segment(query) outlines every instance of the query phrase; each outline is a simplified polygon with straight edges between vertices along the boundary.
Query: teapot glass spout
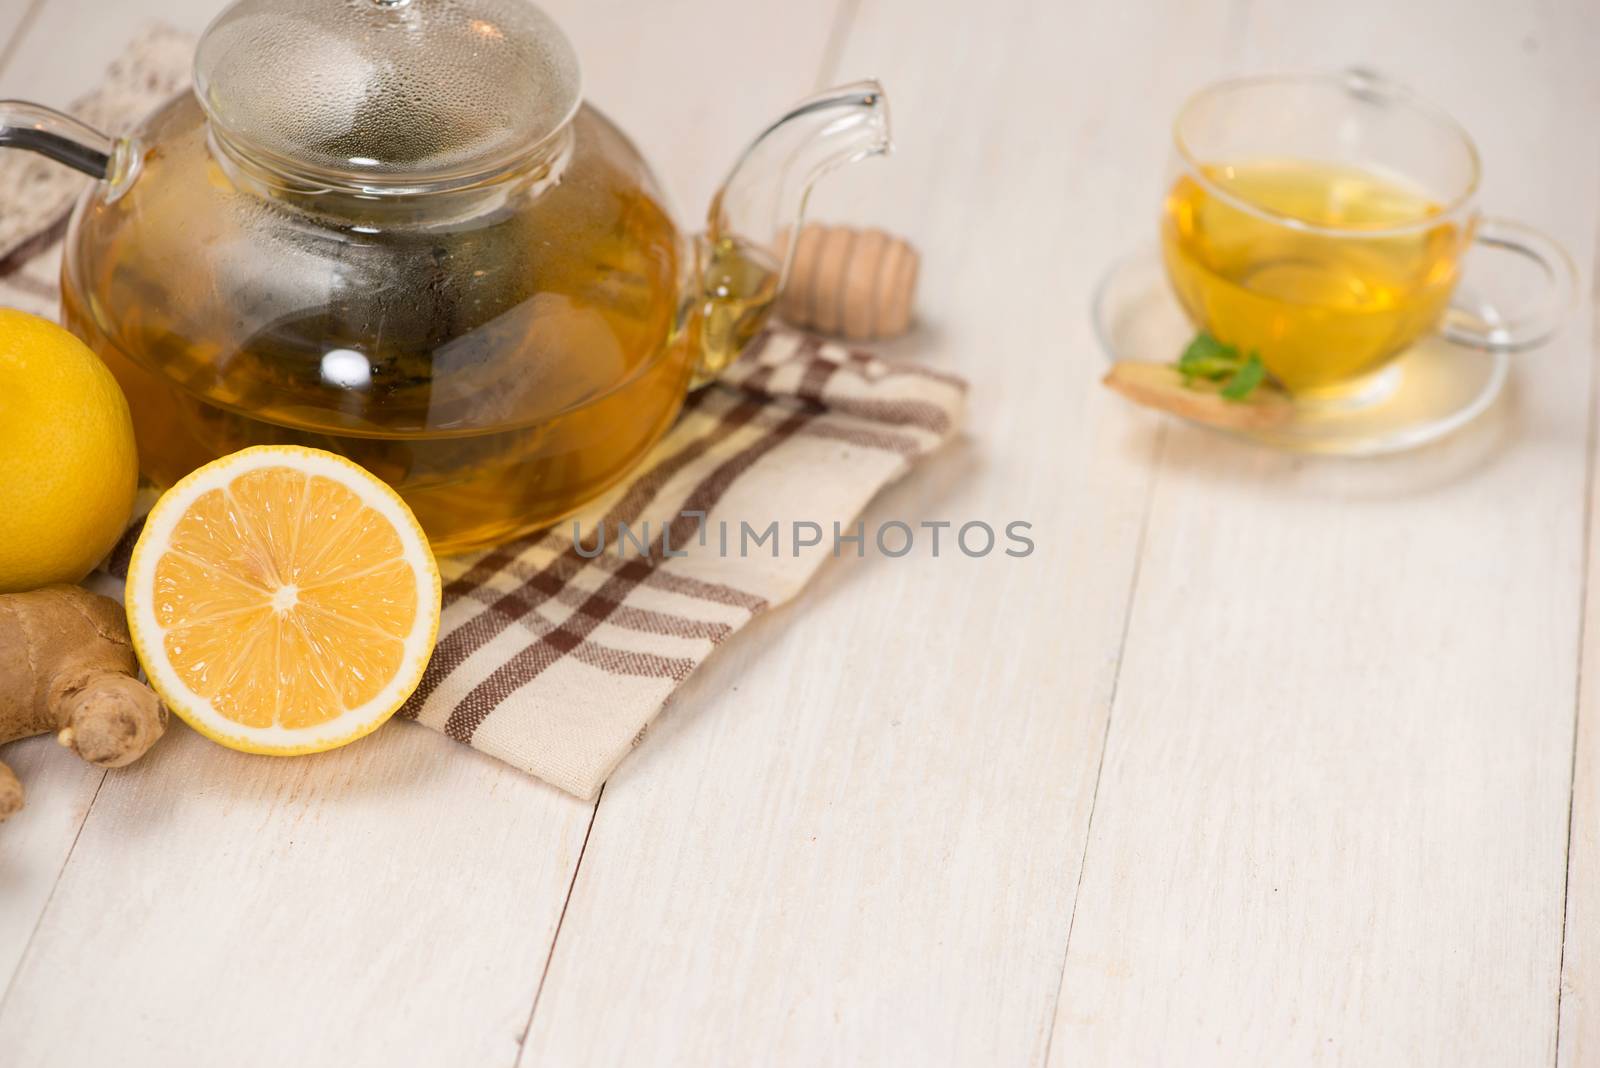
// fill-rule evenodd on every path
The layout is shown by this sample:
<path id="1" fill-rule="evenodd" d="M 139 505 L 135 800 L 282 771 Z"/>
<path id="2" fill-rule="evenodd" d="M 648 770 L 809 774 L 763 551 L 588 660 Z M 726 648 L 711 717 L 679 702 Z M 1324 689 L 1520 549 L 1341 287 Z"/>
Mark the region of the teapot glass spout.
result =
<path id="1" fill-rule="evenodd" d="M 696 250 L 697 306 L 691 309 L 688 326 L 699 351 L 695 385 L 704 384 L 726 367 L 764 326 L 789 273 L 795 243 L 790 236 L 800 232 L 810 191 L 821 177 L 842 166 L 889 152 L 891 148 L 887 102 L 881 84 L 867 79 L 825 91 L 803 101 L 766 129 L 745 151 L 711 202 L 706 231 L 698 237 Z"/>

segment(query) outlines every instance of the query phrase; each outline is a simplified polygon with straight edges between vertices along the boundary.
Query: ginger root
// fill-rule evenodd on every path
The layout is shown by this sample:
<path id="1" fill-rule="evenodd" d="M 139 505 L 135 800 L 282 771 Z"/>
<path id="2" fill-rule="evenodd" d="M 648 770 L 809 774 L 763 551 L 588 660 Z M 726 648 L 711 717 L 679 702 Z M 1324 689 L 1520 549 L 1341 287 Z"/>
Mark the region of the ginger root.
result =
<path id="1" fill-rule="evenodd" d="M 121 767 L 140 757 L 165 730 L 167 711 L 155 693 L 137 679 L 138 668 L 122 608 L 114 601 L 74 586 L 58 585 L 22 593 L 0 595 L 0 745 L 49 731 L 86 761 L 105 767 Z M 23 788 L 13 772 L 0 761 L 0 821 L 22 808 Z"/>

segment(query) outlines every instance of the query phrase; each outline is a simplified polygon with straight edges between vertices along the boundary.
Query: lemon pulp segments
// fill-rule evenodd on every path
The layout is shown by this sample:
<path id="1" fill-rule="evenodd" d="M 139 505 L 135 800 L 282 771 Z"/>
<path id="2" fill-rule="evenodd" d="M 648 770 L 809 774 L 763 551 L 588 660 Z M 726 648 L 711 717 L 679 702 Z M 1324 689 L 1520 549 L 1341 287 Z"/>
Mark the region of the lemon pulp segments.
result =
<path id="1" fill-rule="evenodd" d="M 331 747 L 361 736 L 388 718 L 420 680 L 438 623 L 438 576 L 420 530 L 393 491 L 354 465 L 330 454 L 289 447 L 264 447 L 225 457 L 181 482 L 153 509 L 129 570 L 129 612 L 135 643 L 152 681 L 176 711 L 200 731 L 237 748 L 269 752 L 299 752 Z"/>

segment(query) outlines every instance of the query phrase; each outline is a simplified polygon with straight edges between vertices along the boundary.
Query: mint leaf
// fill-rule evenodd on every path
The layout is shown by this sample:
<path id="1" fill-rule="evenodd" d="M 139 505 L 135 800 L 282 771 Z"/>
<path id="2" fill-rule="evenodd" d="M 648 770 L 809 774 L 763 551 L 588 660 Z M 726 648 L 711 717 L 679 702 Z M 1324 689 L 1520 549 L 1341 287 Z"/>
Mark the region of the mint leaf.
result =
<path id="1" fill-rule="evenodd" d="M 1243 401 L 1263 382 L 1265 375 L 1265 368 L 1257 353 L 1252 352 L 1247 359 L 1228 380 L 1220 390 L 1221 396 L 1234 401 Z"/>
<path id="2" fill-rule="evenodd" d="M 1183 377 L 1185 385 L 1192 387 L 1196 379 L 1223 383 L 1218 393 L 1226 399 L 1237 401 L 1245 400 L 1266 378 L 1265 368 L 1257 353 L 1253 351 L 1246 358 L 1237 347 L 1219 341 L 1208 333 L 1201 330 L 1189 343 L 1176 362 L 1175 367 Z"/>
<path id="3" fill-rule="evenodd" d="M 1244 362 L 1242 356 L 1235 347 L 1221 343 L 1207 333 L 1201 332 L 1195 336 L 1178 359 L 1176 367 L 1186 379 L 1199 378 L 1217 381 L 1238 373 Z"/>
<path id="4" fill-rule="evenodd" d="M 1215 381 L 1225 379 L 1236 373 L 1241 367 L 1241 363 L 1235 359 L 1206 357 L 1179 361 L 1178 370 L 1189 379 L 1200 378 Z"/>
<path id="5" fill-rule="evenodd" d="M 1212 357 L 1237 358 L 1238 353 L 1234 347 L 1221 342 L 1203 331 L 1196 334 L 1187 347 L 1181 359 L 1196 359 Z"/>

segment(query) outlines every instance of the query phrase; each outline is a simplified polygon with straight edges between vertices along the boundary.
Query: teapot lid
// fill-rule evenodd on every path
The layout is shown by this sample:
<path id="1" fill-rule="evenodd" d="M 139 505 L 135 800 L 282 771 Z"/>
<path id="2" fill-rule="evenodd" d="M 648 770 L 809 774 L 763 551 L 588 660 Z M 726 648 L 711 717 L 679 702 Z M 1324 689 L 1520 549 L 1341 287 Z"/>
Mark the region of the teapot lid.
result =
<path id="1" fill-rule="evenodd" d="M 238 0 L 216 18 L 198 43 L 194 89 L 217 134 L 244 154 L 300 177 L 377 192 L 468 184 L 512 167 L 570 119 L 580 102 L 579 66 L 569 41 L 549 17 L 526 0 Z"/>

